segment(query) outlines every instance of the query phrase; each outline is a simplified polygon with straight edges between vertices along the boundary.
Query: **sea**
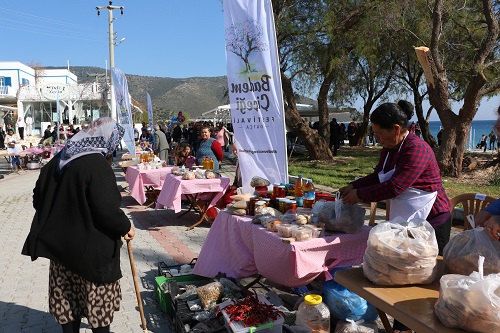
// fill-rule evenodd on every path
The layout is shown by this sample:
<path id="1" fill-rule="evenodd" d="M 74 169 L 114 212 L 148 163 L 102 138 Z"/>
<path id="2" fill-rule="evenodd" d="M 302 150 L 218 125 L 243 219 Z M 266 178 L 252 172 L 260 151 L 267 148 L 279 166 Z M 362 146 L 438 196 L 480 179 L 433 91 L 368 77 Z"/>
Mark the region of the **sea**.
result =
<path id="1" fill-rule="evenodd" d="M 480 141 L 482 134 L 488 135 L 493 129 L 496 133 L 494 126 L 497 120 L 473 120 L 471 125 L 471 129 L 469 132 L 469 136 L 466 147 L 469 150 L 475 150 L 476 146 Z M 442 126 L 441 121 L 429 121 L 429 129 L 431 133 L 437 141 L 437 134 Z M 489 147 L 489 139 L 487 142 L 488 149 Z"/>

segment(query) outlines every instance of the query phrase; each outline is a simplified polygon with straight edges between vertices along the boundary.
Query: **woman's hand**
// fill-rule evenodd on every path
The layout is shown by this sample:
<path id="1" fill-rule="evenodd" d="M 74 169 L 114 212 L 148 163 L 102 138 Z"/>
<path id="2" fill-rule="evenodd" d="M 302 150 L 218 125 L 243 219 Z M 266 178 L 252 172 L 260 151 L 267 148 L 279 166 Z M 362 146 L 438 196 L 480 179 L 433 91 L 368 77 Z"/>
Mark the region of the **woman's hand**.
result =
<path id="1" fill-rule="evenodd" d="M 488 233 L 493 239 L 498 240 L 500 239 L 500 234 L 499 236 L 500 230 L 500 215 L 494 215 L 485 222 L 484 226 Z"/>
<path id="2" fill-rule="evenodd" d="M 355 204 L 361 201 L 358 196 L 357 193 L 357 189 L 353 189 L 350 191 L 344 196 L 342 198 L 343 203 L 350 204 L 350 205 Z"/>
<path id="3" fill-rule="evenodd" d="M 476 227 L 481 226 L 485 226 L 484 225 L 488 219 L 489 219 L 494 215 L 488 211 L 482 210 L 481 211 L 477 213 L 474 217 L 475 228 Z"/>
<path id="4" fill-rule="evenodd" d="M 130 230 L 123 236 L 125 240 L 127 240 L 128 241 L 133 239 L 135 235 L 135 230 L 133 226 L 131 226 Z"/>
<path id="5" fill-rule="evenodd" d="M 341 195 L 342 198 L 346 195 L 352 190 L 353 190 L 353 188 L 352 184 L 350 184 L 346 186 L 339 189 L 339 191 Z"/>

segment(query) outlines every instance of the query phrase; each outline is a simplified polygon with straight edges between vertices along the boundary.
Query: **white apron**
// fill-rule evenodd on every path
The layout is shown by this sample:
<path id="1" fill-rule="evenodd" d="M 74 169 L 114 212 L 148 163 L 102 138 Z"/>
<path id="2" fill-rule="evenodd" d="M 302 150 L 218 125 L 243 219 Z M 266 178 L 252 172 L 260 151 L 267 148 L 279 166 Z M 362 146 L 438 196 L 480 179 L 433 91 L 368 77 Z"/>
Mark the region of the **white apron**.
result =
<path id="1" fill-rule="evenodd" d="M 437 191 L 433 192 L 428 192 L 410 187 L 402 193 L 390 201 L 390 212 L 389 219 L 392 220 L 398 215 L 406 221 L 416 218 L 426 220 L 428 215 L 430 212 L 437 196 Z M 386 182 L 391 178 L 395 171 L 395 167 L 391 170 L 385 173 L 384 170 L 389 154 L 387 154 L 382 169 L 378 174 L 378 176 L 380 183 Z M 405 137 L 399 148 L 398 153 L 404 143 L 406 136 Z"/>

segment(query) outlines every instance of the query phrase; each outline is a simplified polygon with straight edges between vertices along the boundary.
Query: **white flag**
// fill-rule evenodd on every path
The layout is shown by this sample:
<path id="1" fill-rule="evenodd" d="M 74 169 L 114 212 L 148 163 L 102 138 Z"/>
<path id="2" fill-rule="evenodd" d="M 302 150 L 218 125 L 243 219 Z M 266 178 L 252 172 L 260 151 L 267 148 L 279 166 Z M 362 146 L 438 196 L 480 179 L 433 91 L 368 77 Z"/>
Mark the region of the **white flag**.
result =
<path id="1" fill-rule="evenodd" d="M 147 100 L 148 112 L 149 128 L 150 126 L 152 130 L 154 129 L 153 122 L 153 116 L 152 101 L 150 96 L 148 92 L 147 94 Z"/>
<path id="2" fill-rule="evenodd" d="M 125 74 L 118 68 L 112 67 L 111 72 L 117 107 L 117 113 L 120 125 L 124 127 L 125 131 L 123 139 L 130 153 L 131 154 L 135 155 L 135 145 L 133 124 L 133 120 L 131 112 L 130 98 L 128 90 L 128 86 Z"/>
<path id="3" fill-rule="evenodd" d="M 272 183 L 288 183 L 288 175 L 284 111 L 279 62 L 277 50 L 273 12 L 270 0 L 233 0 L 224 2 L 225 39 L 227 63 L 227 74 L 232 122 L 237 146 L 239 163 L 242 174 L 243 192 L 254 192 L 249 182 L 253 176 L 260 176 L 267 179 Z"/>

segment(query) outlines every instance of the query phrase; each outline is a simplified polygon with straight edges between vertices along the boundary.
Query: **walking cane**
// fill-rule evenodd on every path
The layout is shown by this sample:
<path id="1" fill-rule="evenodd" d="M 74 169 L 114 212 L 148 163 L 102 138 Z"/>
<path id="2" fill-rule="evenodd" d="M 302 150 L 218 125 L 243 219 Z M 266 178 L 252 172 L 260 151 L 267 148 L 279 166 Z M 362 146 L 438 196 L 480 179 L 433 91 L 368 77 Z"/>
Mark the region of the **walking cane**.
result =
<path id="1" fill-rule="evenodd" d="M 148 332 L 142 304 L 142 302 L 139 290 L 135 267 L 133 256 L 132 248 L 130 240 L 127 240 L 127 245 L 129 257 L 130 264 L 132 273 L 135 290 L 136 295 L 142 324 L 143 332 L 147 333 Z"/>

